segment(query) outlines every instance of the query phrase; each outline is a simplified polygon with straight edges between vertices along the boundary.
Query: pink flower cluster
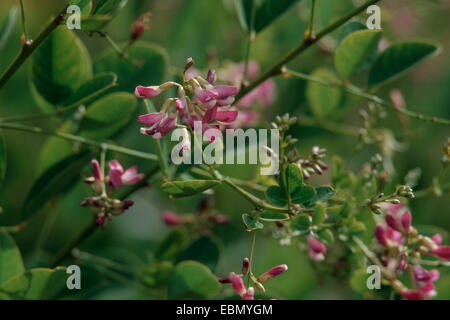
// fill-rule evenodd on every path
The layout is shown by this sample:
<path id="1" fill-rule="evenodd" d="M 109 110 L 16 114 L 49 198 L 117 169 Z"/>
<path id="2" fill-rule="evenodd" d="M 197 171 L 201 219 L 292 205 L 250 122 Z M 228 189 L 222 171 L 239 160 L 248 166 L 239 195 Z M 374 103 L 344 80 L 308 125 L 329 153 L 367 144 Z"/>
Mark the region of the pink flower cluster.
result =
<path id="1" fill-rule="evenodd" d="M 405 246 L 407 237 L 410 243 L 417 243 L 417 249 L 412 253 L 415 257 L 422 254 L 430 254 L 445 260 L 450 260 L 450 246 L 445 246 L 441 245 L 442 241 L 441 235 L 437 234 L 430 238 L 419 234 L 411 224 L 412 220 L 411 214 L 403 204 L 390 204 L 386 206 L 385 225 L 380 224 L 375 227 L 374 233 L 377 240 L 387 251 L 382 260 L 386 267 L 394 269 L 400 274 L 409 268 L 412 268 L 414 277 L 413 281 L 415 289 L 408 289 L 402 285 L 397 288 L 405 299 L 424 299 L 432 297 L 436 294 L 434 284 L 433 284 L 439 277 L 439 272 L 436 270 L 427 270 L 418 265 L 408 266 L 408 260 L 409 248 Z"/>
<path id="2" fill-rule="evenodd" d="M 134 204 L 133 201 L 124 201 L 113 198 L 114 190 L 116 188 L 120 189 L 124 185 L 132 185 L 138 183 L 143 177 L 143 175 L 138 173 L 138 168 L 135 166 L 124 170 L 121 164 L 116 160 L 111 160 L 109 163 L 109 171 L 107 176 L 103 177 L 103 173 L 99 163 L 95 158 L 92 161 L 93 176 L 85 179 L 84 182 L 91 185 L 96 194 L 94 197 L 87 197 L 81 204 L 81 206 L 91 206 L 98 209 L 96 223 L 104 229 L 109 222 L 115 216 L 123 213 Z"/>
<path id="3" fill-rule="evenodd" d="M 219 282 L 223 284 L 231 283 L 236 293 L 244 300 L 254 300 L 255 291 L 253 287 L 246 288 L 243 280 L 243 276 L 247 275 L 250 270 L 250 263 L 248 258 L 244 258 L 242 268 L 241 274 L 236 274 L 232 271 L 229 276 L 219 278 Z M 279 275 L 289 270 L 286 264 L 282 264 L 272 268 L 255 279 L 252 273 L 250 273 L 250 277 L 256 286 L 260 291 L 265 292 L 263 284 L 270 279 Z"/>
<path id="4" fill-rule="evenodd" d="M 178 97 L 167 99 L 159 112 L 146 114 L 139 117 L 138 121 L 148 127 L 141 129 L 141 133 L 147 135 L 152 135 L 156 139 L 163 137 L 173 130 L 177 125 L 178 115 L 184 124 L 194 128 L 194 122 L 198 121 L 202 123 L 202 128 L 204 131 L 210 128 L 220 128 L 220 124 L 228 125 L 234 122 L 238 115 L 238 111 L 230 107 L 238 91 L 238 87 L 223 85 L 216 85 L 216 75 L 214 70 L 209 70 L 206 79 L 198 75 L 187 79 L 182 85 L 175 82 L 168 82 L 158 86 L 149 86 L 151 87 L 138 86 L 135 91 L 136 96 L 142 98 L 149 98 L 154 97 L 174 87 L 178 87 Z M 188 59 L 187 69 L 192 66 L 193 61 Z"/>

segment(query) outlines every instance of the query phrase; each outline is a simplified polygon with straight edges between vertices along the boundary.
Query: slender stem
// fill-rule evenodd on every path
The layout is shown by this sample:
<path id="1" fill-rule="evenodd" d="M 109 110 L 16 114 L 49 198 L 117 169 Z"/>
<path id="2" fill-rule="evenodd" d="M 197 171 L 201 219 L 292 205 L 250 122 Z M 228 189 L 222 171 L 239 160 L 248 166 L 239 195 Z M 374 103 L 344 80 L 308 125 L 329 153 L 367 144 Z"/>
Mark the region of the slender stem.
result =
<path id="1" fill-rule="evenodd" d="M 339 81 L 333 81 L 325 79 L 319 78 L 303 73 L 290 70 L 283 70 L 284 75 L 293 77 L 322 84 L 326 86 L 340 88 L 353 95 L 373 102 L 386 107 L 393 109 L 397 112 L 401 113 L 409 117 L 423 121 L 428 122 L 437 123 L 446 125 L 450 125 L 450 120 L 431 116 L 428 116 L 405 109 L 401 109 L 397 108 L 390 103 L 382 99 L 375 95 L 365 92 L 360 88 L 351 84 L 347 84 L 343 82 Z"/>
<path id="2" fill-rule="evenodd" d="M 255 0 L 252 0 L 252 3 L 251 16 L 249 29 L 247 34 L 246 45 L 246 50 L 244 62 L 244 72 L 242 80 L 242 85 L 244 85 L 247 80 L 248 74 L 248 69 L 250 56 L 251 46 L 253 42 L 255 39 L 255 32 L 254 28 L 256 12 L 256 7 Z"/>
<path id="3" fill-rule="evenodd" d="M 93 234 L 93 232 L 99 229 L 98 225 L 97 225 L 94 217 L 70 242 L 59 251 L 51 265 L 52 268 L 54 268 L 63 262 L 65 258 L 69 256 L 74 248 L 78 246 L 91 235 Z M 118 199 L 123 200 L 141 188 L 148 185 L 148 180 L 157 173 L 159 172 L 159 166 L 155 166 L 146 173 L 144 178 L 137 184 L 127 190 L 123 193 L 119 195 Z"/>
<path id="4" fill-rule="evenodd" d="M 99 34 L 107 40 L 107 41 L 111 46 L 117 53 L 120 57 L 125 57 L 126 55 L 126 54 L 116 43 L 107 33 L 103 32 L 99 32 Z"/>
<path id="5" fill-rule="evenodd" d="M 308 38 L 313 37 L 313 30 L 314 18 L 315 14 L 316 0 L 312 0 L 312 6 L 311 10 L 310 19 L 307 31 L 305 38 Z"/>
<path id="6" fill-rule="evenodd" d="M 26 60 L 42 43 L 58 26 L 63 20 L 66 11 L 67 5 L 38 36 L 29 46 L 24 46 L 19 54 L 13 62 L 3 74 L 0 78 L 0 90 L 15 73 Z"/>
<path id="7" fill-rule="evenodd" d="M 242 88 L 236 97 L 235 103 L 237 102 L 250 92 L 261 84 L 268 79 L 281 73 L 283 67 L 286 64 L 317 42 L 322 38 L 336 29 L 345 23 L 353 17 L 364 11 L 368 7 L 382 0 L 370 0 L 361 6 L 355 9 L 348 14 L 326 28 L 320 32 L 314 37 L 309 38 L 304 40 L 301 44 L 290 52 L 261 76 L 250 84 L 249 86 Z"/>
<path id="8" fill-rule="evenodd" d="M 26 44 L 24 45 L 27 45 L 29 37 L 28 39 L 28 36 L 26 22 L 25 16 L 24 1 L 25 0 L 20 0 L 21 15 L 23 28 L 24 32 L 25 42 Z"/>
<path id="9" fill-rule="evenodd" d="M 51 135 L 54 136 L 71 141 L 78 142 L 82 144 L 88 145 L 102 149 L 102 148 L 124 154 L 132 156 L 149 160 L 157 160 L 158 158 L 156 155 L 140 151 L 106 143 L 99 142 L 79 136 L 67 133 L 56 131 L 46 130 L 42 128 L 12 123 L 6 123 L 0 122 L 0 128 L 8 129 L 17 130 L 39 134 Z"/>
<path id="10" fill-rule="evenodd" d="M 253 231 L 252 234 L 250 249 L 249 260 L 249 266 L 247 282 L 247 287 L 249 286 L 250 282 L 250 277 L 252 273 L 252 265 L 254 252 L 256 237 L 256 231 Z"/>
<path id="11" fill-rule="evenodd" d="M 166 178 L 169 176 L 168 168 L 165 154 L 164 154 L 162 146 L 160 139 L 155 139 L 158 151 L 158 156 L 161 168 Z"/>

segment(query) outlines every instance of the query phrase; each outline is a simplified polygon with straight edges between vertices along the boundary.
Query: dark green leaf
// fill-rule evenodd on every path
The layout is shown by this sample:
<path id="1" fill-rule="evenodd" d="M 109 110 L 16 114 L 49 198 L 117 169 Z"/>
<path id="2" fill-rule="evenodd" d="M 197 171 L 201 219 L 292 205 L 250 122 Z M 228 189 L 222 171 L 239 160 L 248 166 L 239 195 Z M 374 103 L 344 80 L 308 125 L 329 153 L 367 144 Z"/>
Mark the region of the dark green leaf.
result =
<path id="1" fill-rule="evenodd" d="M 173 181 L 164 183 L 162 186 L 163 191 L 177 198 L 182 197 L 191 196 L 200 193 L 216 186 L 222 182 L 215 180 L 190 180 L 188 181 Z"/>
<path id="2" fill-rule="evenodd" d="M 303 177 L 302 173 L 300 169 L 297 165 L 293 164 L 289 164 L 286 170 L 287 189 L 289 193 L 290 194 L 294 193 L 297 189 L 303 185 Z"/>
<path id="3" fill-rule="evenodd" d="M 12 32 L 15 23 L 16 23 L 19 11 L 17 7 L 12 7 L 9 12 L 8 19 L 1 25 L 0 30 L 0 50 L 3 48 Z"/>
<path id="4" fill-rule="evenodd" d="M 411 68 L 430 56 L 438 53 L 439 49 L 437 46 L 432 44 L 419 42 L 404 42 L 402 43 L 394 44 L 380 54 L 372 66 L 369 75 L 369 87 L 373 87 L 394 79 L 401 75 Z"/>
<path id="5" fill-rule="evenodd" d="M 6 173 L 7 161 L 6 147 L 5 142 L 3 136 L 0 131 L 0 186 L 3 181 Z"/>
<path id="6" fill-rule="evenodd" d="M 137 106 L 137 101 L 134 95 L 127 93 L 112 93 L 96 101 L 89 107 L 80 124 L 79 135 L 89 138 L 99 140 L 109 138 L 114 136 L 122 129 L 133 119 Z"/>
<path id="7" fill-rule="evenodd" d="M 336 194 L 336 192 L 332 187 L 326 186 L 321 186 L 314 189 L 316 190 L 316 194 L 314 198 L 313 197 L 313 202 L 326 202 Z"/>
<path id="8" fill-rule="evenodd" d="M 253 6 L 254 3 L 256 6 L 255 10 L 254 23 L 254 31 L 259 32 L 269 25 L 277 18 L 280 16 L 296 3 L 299 0 L 235 0 L 236 8 L 239 20 L 243 28 L 246 32 L 250 31 Z"/>
<path id="9" fill-rule="evenodd" d="M 311 219 L 308 215 L 304 214 L 299 214 L 292 220 L 291 225 L 292 228 L 299 231 L 304 231 L 309 229 L 311 225 Z"/>
<path id="10" fill-rule="evenodd" d="M 306 204 L 314 198 L 316 194 L 316 190 L 311 186 L 307 185 L 302 185 L 299 187 L 291 193 L 291 199 L 292 203 L 297 204 Z"/>
<path id="11" fill-rule="evenodd" d="M 94 10 L 93 14 L 96 15 L 114 15 L 116 14 L 127 4 L 128 0 L 99 0 Z"/>
<path id="12" fill-rule="evenodd" d="M 247 231 L 250 232 L 256 230 L 263 229 L 264 227 L 264 225 L 262 223 L 255 219 L 251 216 L 247 214 L 244 214 L 243 213 L 242 218 L 243 221 Z"/>
<path id="13" fill-rule="evenodd" d="M 220 247 L 216 240 L 208 236 L 202 236 L 194 241 L 178 255 L 176 262 L 180 262 L 184 260 L 194 260 L 199 262 L 207 266 L 210 270 L 214 271 L 216 267 L 219 260 L 220 252 Z"/>
<path id="14" fill-rule="evenodd" d="M 266 211 L 268 212 L 264 212 L 259 215 L 259 219 L 265 221 L 282 221 L 290 219 L 289 218 L 289 216 L 290 215 L 279 212 L 272 212 Z"/>
<path id="15" fill-rule="evenodd" d="M 286 201 L 286 197 L 284 193 L 279 186 L 271 186 L 267 189 L 266 193 L 266 197 L 268 201 L 277 206 L 285 206 L 287 202 Z"/>
<path id="16" fill-rule="evenodd" d="M 90 32 L 99 31 L 109 23 L 114 17 L 110 15 L 100 15 L 88 16 L 84 15 L 82 16 L 81 17 L 81 28 L 83 31 Z"/>
<path id="17" fill-rule="evenodd" d="M 52 166 L 48 169 L 35 181 L 30 190 L 25 201 L 24 207 L 22 211 L 22 219 L 24 220 L 29 218 L 38 212 L 50 199 L 54 198 L 59 194 L 64 191 L 70 186 L 79 178 L 81 169 L 87 164 L 90 154 L 85 152 L 78 154 L 74 154 Z"/>
<path id="18" fill-rule="evenodd" d="M 185 245 L 188 237 L 186 231 L 183 229 L 174 229 L 166 235 L 156 248 L 155 254 L 155 258 L 159 260 L 170 260 L 174 259 Z"/>
<path id="19" fill-rule="evenodd" d="M 43 268 L 36 269 L 33 269 L 11 279 L 5 283 L 0 288 L 0 299 L 6 297 L 7 299 L 22 300 L 46 300 L 58 298 L 62 291 L 63 292 L 66 287 L 66 283 L 68 276 L 66 272 L 66 268 L 49 269 Z"/>
<path id="20" fill-rule="evenodd" d="M 347 79 L 348 78 L 355 73 L 361 70 L 373 60 L 377 53 L 378 47 L 378 43 L 381 37 L 381 32 L 377 30 L 361 30 L 352 33 L 342 41 L 336 50 L 334 60 L 336 69 L 341 76 Z"/>
<path id="21" fill-rule="evenodd" d="M 151 287 L 162 286 L 166 284 L 170 275 L 173 271 L 174 267 L 173 263 L 169 261 L 163 261 L 161 262 L 154 262 L 148 263 L 139 268 L 137 274 L 137 278 L 144 286 Z"/>
<path id="22" fill-rule="evenodd" d="M 0 231 L 0 286 L 12 278 L 21 274 L 25 271 L 21 254 L 14 240 L 8 233 L 4 231 Z"/>
<path id="23" fill-rule="evenodd" d="M 312 113 L 317 117 L 324 117 L 333 113 L 337 109 L 341 102 L 343 97 L 343 93 L 341 89 L 334 88 L 320 83 L 309 81 L 307 85 L 306 94 L 307 100 L 311 109 Z M 311 76 L 333 82 L 339 81 L 337 77 L 331 70 L 324 68 L 319 68 L 314 71 Z"/>
<path id="24" fill-rule="evenodd" d="M 88 52 L 81 41 L 77 38 L 75 34 L 64 26 L 60 26 L 51 34 L 36 51 L 33 58 L 31 76 L 33 86 L 39 95 L 49 103 L 54 105 L 62 103 L 75 92 L 78 87 L 92 76 L 91 61 Z"/>
<path id="25" fill-rule="evenodd" d="M 111 88 L 116 85 L 117 77 L 114 73 L 110 72 L 108 73 L 102 73 L 98 74 L 91 79 L 87 81 L 79 87 L 76 91 L 64 104 L 66 106 L 77 104 L 82 104 L 87 105 L 97 98 L 98 98 L 106 92 Z"/>
<path id="26" fill-rule="evenodd" d="M 217 279 L 207 267 L 195 261 L 183 261 L 176 266 L 174 271 L 169 279 L 168 286 L 168 299 L 204 299 L 218 293 L 221 287 Z"/>
<path id="27" fill-rule="evenodd" d="M 141 85 L 147 86 L 152 85 L 160 85 L 164 80 L 168 66 L 168 55 L 165 49 L 154 44 L 143 42 L 138 42 L 131 47 L 127 52 L 127 59 L 120 57 L 117 52 L 111 49 L 106 51 L 94 65 L 95 73 L 104 72 L 113 72 L 117 74 L 119 84 L 116 90 L 130 92 L 134 92 L 136 86 Z"/>

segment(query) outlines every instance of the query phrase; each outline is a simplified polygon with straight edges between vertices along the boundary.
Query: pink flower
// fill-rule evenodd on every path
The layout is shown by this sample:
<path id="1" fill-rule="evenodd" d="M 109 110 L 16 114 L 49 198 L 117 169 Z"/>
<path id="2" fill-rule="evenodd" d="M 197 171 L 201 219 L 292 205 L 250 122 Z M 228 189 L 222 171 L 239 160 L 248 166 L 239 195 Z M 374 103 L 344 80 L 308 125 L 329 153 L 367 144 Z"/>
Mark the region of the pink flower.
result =
<path id="1" fill-rule="evenodd" d="M 237 294 L 241 296 L 242 297 L 246 292 L 246 291 L 243 280 L 241 277 L 241 276 L 235 274 L 235 275 L 232 276 L 232 285 Z"/>
<path id="2" fill-rule="evenodd" d="M 401 216 L 397 214 L 387 214 L 385 219 L 388 226 L 397 231 L 400 231 L 404 232 L 409 233 L 411 225 L 412 217 L 410 212 L 409 211 L 405 211 Z"/>
<path id="3" fill-rule="evenodd" d="M 397 259 L 397 270 L 399 273 L 400 274 L 404 272 L 407 269 L 408 265 L 407 254 L 405 253 L 400 253 Z"/>
<path id="4" fill-rule="evenodd" d="M 164 211 L 163 214 L 163 220 L 166 225 L 170 226 L 174 226 L 181 225 L 185 223 L 184 219 L 179 215 L 173 212 L 169 211 Z"/>
<path id="5" fill-rule="evenodd" d="M 136 97 L 143 98 L 149 98 L 154 97 L 160 94 L 161 92 L 161 90 L 159 86 L 150 86 L 146 87 L 142 86 L 137 86 L 135 90 L 135 93 Z"/>
<path id="6" fill-rule="evenodd" d="M 384 229 L 382 225 L 378 225 L 375 229 L 374 233 L 376 237 L 380 244 L 386 247 L 394 245 L 403 245 L 404 243 L 404 238 L 403 238 L 401 233 L 388 226 L 387 225 Z"/>
<path id="7" fill-rule="evenodd" d="M 432 239 L 435 244 L 439 246 L 440 245 L 442 244 L 442 236 L 440 234 L 437 234 L 433 235 L 431 239 Z"/>
<path id="8" fill-rule="evenodd" d="M 141 128 L 140 132 L 145 135 L 152 135 L 154 139 L 159 139 L 166 135 L 176 127 L 177 121 L 177 114 L 172 114 L 168 115 L 167 113 L 164 112 L 160 113 L 152 113 L 140 116 L 138 120 L 142 123 L 151 126 L 150 128 Z"/>
<path id="9" fill-rule="evenodd" d="M 109 167 L 110 169 L 108 174 L 110 179 L 111 184 L 118 188 L 121 188 L 123 184 L 132 185 L 138 183 L 143 177 L 143 175 L 138 173 L 138 167 L 136 166 L 131 167 L 124 171 L 124 170 L 120 163 L 116 160 L 111 160 L 109 163 Z"/>
<path id="10" fill-rule="evenodd" d="M 308 238 L 308 249 L 309 255 L 313 260 L 317 261 L 321 261 L 325 259 L 324 253 L 325 255 L 326 251 L 326 246 L 313 236 L 311 234 Z"/>
<path id="11" fill-rule="evenodd" d="M 450 246 L 440 246 L 435 249 L 430 252 L 438 257 L 446 260 L 450 260 Z"/>
<path id="12" fill-rule="evenodd" d="M 405 290 L 402 294 L 406 299 L 411 300 L 421 300 L 425 299 L 430 298 L 436 295 L 435 287 L 433 283 L 437 281 L 439 277 L 439 273 L 438 270 L 427 270 L 420 266 L 417 265 L 413 267 L 414 283 L 417 290 Z"/>
<path id="13" fill-rule="evenodd" d="M 287 271 L 288 269 L 287 265 L 286 264 L 282 264 L 275 267 L 274 267 L 260 276 L 258 278 L 258 282 L 263 283 L 270 279 L 283 273 Z"/>

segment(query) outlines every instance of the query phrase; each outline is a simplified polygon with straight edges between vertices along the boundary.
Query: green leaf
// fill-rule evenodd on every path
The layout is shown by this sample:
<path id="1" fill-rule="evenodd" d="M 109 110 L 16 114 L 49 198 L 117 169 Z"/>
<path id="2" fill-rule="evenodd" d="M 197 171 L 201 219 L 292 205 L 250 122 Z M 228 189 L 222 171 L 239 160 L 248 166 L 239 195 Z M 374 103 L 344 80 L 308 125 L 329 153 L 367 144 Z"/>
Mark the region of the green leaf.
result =
<path id="1" fill-rule="evenodd" d="M 338 43 L 339 45 L 342 41 L 344 39 L 348 36 L 354 32 L 362 30 L 366 30 L 368 28 L 363 24 L 361 23 L 356 21 L 352 21 L 343 25 L 340 32 L 338 39 Z"/>
<path id="2" fill-rule="evenodd" d="M 286 175 L 287 187 L 289 194 L 290 194 L 294 193 L 297 189 L 303 185 L 303 177 L 302 173 L 300 169 L 297 165 L 293 164 L 289 164 L 286 170 Z"/>
<path id="3" fill-rule="evenodd" d="M 325 230 L 319 231 L 317 235 L 328 244 L 330 245 L 334 243 L 334 236 L 332 232 L 328 229 L 323 229 Z"/>
<path id="4" fill-rule="evenodd" d="M 237 14 L 242 27 L 246 32 L 250 32 L 253 5 L 256 5 L 255 9 L 254 24 L 254 31 L 259 32 L 272 23 L 276 19 L 293 6 L 299 0 L 236 0 L 235 2 Z"/>
<path id="5" fill-rule="evenodd" d="M 377 30 L 361 30 L 352 33 L 344 39 L 337 48 L 335 54 L 335 65 L 336 69 L 341 76 L 347 79 L 348 78 L 355 73 L 363 69 L 369 62 L 373 61 L 378 49 L 378 43 L 381 37 L 381 32 Z"/>
<path id="6" fill-rule="evenodd" d="M 81 18 L 81 29 L 84 31 L 88 32 L 99 31 L 107 25 L 114 17 L 110 15 L 96 15 L 92 16 L 82 15 Z"/>
<path id="7" fill-rule="evenodd" d="M 22 219 L 24 220 L 29 218 L 38 212 L 50 199 L 54 198 L 65 190 L 70 186 L 79 178 L 81 169 L 87 164 L 90 155 L 87 151 L 82 153 L 76 154 L 62 160 L 45 171 L 33 184 L 26 198 L 22 212 Z"/>
<path id="8" fill-rule="evenodd" d="M 296 230 L 300 231 L 304 231 L 309 229 L 311 225 L 311 219 L 308 215 L 304 214 L 300 214 L 295 217 L 294 218 L 291 223 L 291 227 Z"/>
<path id="9" fill-rule="evenodd" d="M 218 263 L 220 254 L 220 247 L 217 241 L 212 238 L 208 236 L 202 236 L 194 241 L 178 255 L 176 262 L 180 262 L 184 260 L 194 260 L 199 262 L 205 265 L 210 269 L 214 271 Z"/>
<path id="10" fill-rule="evenodd" d="M 324 117 L 333 113 L 337 109 L 341 102 L 343 97 L 343 93 L 341 89 L 333 88 L 317 82 L 309 81 L 307 85 L 306 92 L 306 97 L 312 112 L 316 117 Z M 337 76 L 331 70 L 324 68 L 319 68 L 314 71 L 311 76 L 317 78 L 326 80 L 334 82 L 338 81 Z"/>
<path id="11" fill-rule="evenodd" d="M 25 272 L 25 271 L 21 254 L 14 240 L 8 233 L 4 231 L 0 231 L 0 286 L 12 278 L 21 274 Z"/>
<path id="12" fill-rule="evenodd" d="M 439 49 L 436 45 L 422 42 L 404 42 L 402 43 L 394 44 L 380 54 L 372 66 L 369 75 L 369 87 L 373 87 L 394 79 L 398 77 L 425 59 L 439 52 Z"/>
<path id="13" fill-rule="evenodd" d="M 188 238 L 187 234 L 185 229 L 175 229 L 168 233 L 158 245 L 155 251 L 155 258 L 159 260 L 170 260 L 174 259 L 179 253 L 186 243 Z"/>
<path id="14" fill-rule="evenodd" d="M 66 268 L 49 269 L 45 268 L 39 268 L 37 269 L 33 269 L 11 279 L 5 283 L 0 288 L 1 299 L 5 296 L 9 299 L 20 300 L 48 300 L 57 298 L 62 293 L 66 287 L 66 283 L 68 276 L 66 272 Z"/>
<path id="15" fill-rule="evenodd" d="M 12 7 L 9 12 L 8 18 L 4 22 L 0 27 L 0 50 L 3 49 L 3 48 L 10 36 L 12 32 L 14 26 L 17 20 L 19 9 L 18 11 L 18 7 Z"/>
<path id="16" fill-rule="evenodd" d="M 217 180 L 191 180 L 187 181 L 173 181 L 162 184 L 163 191 L 177 198 L 191 196 L 203 192 L 220 184 L 221 182 Z"/>
<path id="17" fill-rule="evenodd" d="M 259 219 L 265 221 L 282 221 L 290 219 L 289 218 L 289 216 L 290 215 L 279 212 L 273 212 L 268 211 L 264 212 L 259 215 Z"/>
<path id="18" fill-rule="evenodd" d="M 264 226 L 262 223 L 255 219 L 251 216 L 247 214 L 243 214 L 242 217 L 242 219 L 246 228 L 247 231 L 250 232 L 255 230 L 259 230 L 264 228 Z"/>
<path id="19" fill-rule="evenodd" d="M 318 204 L 315 209 L 315 211 L 312 217 L 312 224 L 315 225 L 319 225 L 323 223 L 326 217 L 326 209 L 323 205 L 319 204 Z"/>
<path id="20" fill-rule="evenodd" d="M 32 84 L 41 97 L 49 103 L 54 105 L 62 103 L 75 92 L 78 87 L 92 76 L 92 72 L 91 61 L 88 52 L 81 41 L 77 38 L 75 34 L 64 26 L 56 28 L 35 52 L 32 62 L 31 74 Z"/>
<path id="21" fill-rule="evenodd" d="M 83 15 L 88 14 L 91 12 L 92 8 L 92 0 L 68 0 L 69 4 L 72 5 L 76 5 L 80 7 L 80 13 Z"/>
<path id="22" fill-rule="evenodd" d="M 310 200 L 314 198 L 316 194 L 316 190 L 311 186 L 307 185 L 302 185 L 293 191 L 291 194 L 291 199 L 292 203 L 297 204 L 307 204 Z"/>
<path id="23" fill-rule="evenodd" d="M 114 15 L 116 14 L 127 4 L 128 0 L 99 0 L 94 10 L 93 14 L 96 15 Z"/>
<path id="24" fill-rule="evenodd" d="M 286 197 L 284 193 L 279 186 L 270 186 L 266 191 L 266 197 L 269 202 L 277 206 L 284 206 L 287 204 Z"/>
<path id="25" fill-rule="evenodd" d="M 216 278 L 207 267 L 195 261 L 183 261 L 176 266 L 174 271 L 170 277 L 168 284 L 168 299 L 201 299 L 209 297 L 219 292 L 221 286 Z"/>
<path id="26" fill-rule="evenodd" d="M 0 131 L 0 186 L 3 181 L 6 173 L 7 161 L 6 147 L 5 142 L 3 136 Z"/>
<path id="27" fill-rule="evenodd" d="M 114 136 L 122 129 L 133 119 L 137 106 L 137 101 L 134 95 L 121 92 L 123 93 L 112 93 L 94 102 L 88 109 L 81 120 L 79 134 L 84 137 L 99 140 L 109 138 Z"/>
<path id="28" fill-rule="evenodd" d="M 98 98 L 106 92 L 111 88 L 116 85 L 117 81 L 117 75 L 111 72 L 106 73 L 102 73 L 98 74 L 81 85 L 76 91 L 64 104 L 66 106 L 73 105 L 77 103 L 81 104 L 88 105 L 93 101 Z"/>
<path id="29" fill-rule="evenodd" d="M 121 57 L 112 49 L 107 50 L 96 62 L 94 66 L 95 73 L 106 72 L 113 72 L 117 74 L 119 84 L 115 89 L 128 92 L 134 92 L 136 86 L 141 85 L 147 86 L 152 85 L 160 85 L 165 79 L 168 67 L 168 55 L 165 49 L 159 46 L 145 42 L 138 42 L 128 49 L 126 59 Z"/>
<path id="30" fill-rule="evenodd" d="M 350 278 L 350 285 L 353 290 L 359 293 L 363 294 L 367 292 L 368 291 L 367 284 L 367 280 L 369 276 L 366 271 L 365 269 L 359 269 L 354 271 Z"/>
<path id="31" fill-rule="evenodd" d="M 313 202 L 326 202 L 336 194 L 336 192 L 332 187 L 328 186 L 321 186 L 314 189 L 316 190 L 316 194 L 314 198 L 313 197 Z"/>

